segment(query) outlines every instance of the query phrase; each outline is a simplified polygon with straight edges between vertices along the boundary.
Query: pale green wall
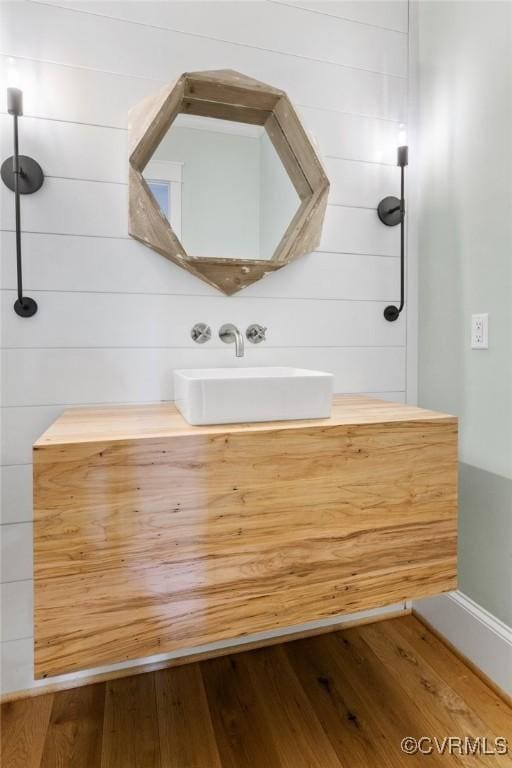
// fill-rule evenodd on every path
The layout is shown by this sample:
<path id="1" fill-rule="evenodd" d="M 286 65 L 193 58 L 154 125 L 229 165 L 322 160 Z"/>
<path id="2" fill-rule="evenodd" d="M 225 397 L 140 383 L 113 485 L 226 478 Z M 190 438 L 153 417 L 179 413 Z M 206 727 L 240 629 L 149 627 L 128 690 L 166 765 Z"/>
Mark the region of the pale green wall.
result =
<path id="1" fill-rule="evenodd" d="M 260 195 L 260 258 L 271 258 L 301 202 L 280 159 L 266 132 L 260 139 L 260 172 L 261 176 Z"/>
<path id="2" fill-rule="evenodd" d="M 460 417 L 460 502 L 459 589 L 512 626 L 512 149 L 512 4 L 507 2 L 433 2 L 422 0 L 417 7 L 418 125 L 419 164 L 419 402 L 423 405 L 454 413 Z M 489 312 L 490 342 L 489 350 L 470 350 L 470 314 Z"/>
<path id="3" fill-rule="evenodd" d="M 252 136 L 241 133 L 209 130 L 178 124 L 172 126 L 155 153 L 155 160 L 183 162 L 182 213 L 182 226 L 181 239 L 185 248 L 191 255 L 230 258 L 270 259 L 300 204 L 299 198 L 267 134 L 262 128 L 249 127 L 258 133 Z"/>
<path id="4" fill-rule="evenodd" d="M 460 464 L 460 501 L 461 511 L 459 529 L 459 550 L 460 554 L 459 575 L 461 589 L 489 611 L 512 626 L 511 598 L 512 588 L 512 512 L 511 508 L 512 488 L 512 480 L 465 464 Z"/>
<path id="5" fill-rule="evenodd" d="M 258 259 L 260 252 L 260 159 L 259 138 L 250 136 L 184 127 L 172 126 L 155 154 L 156 160 L 170 160 L 183 162 L 182 225 L 182 242 L 188 253 L 197 256 Z"/>

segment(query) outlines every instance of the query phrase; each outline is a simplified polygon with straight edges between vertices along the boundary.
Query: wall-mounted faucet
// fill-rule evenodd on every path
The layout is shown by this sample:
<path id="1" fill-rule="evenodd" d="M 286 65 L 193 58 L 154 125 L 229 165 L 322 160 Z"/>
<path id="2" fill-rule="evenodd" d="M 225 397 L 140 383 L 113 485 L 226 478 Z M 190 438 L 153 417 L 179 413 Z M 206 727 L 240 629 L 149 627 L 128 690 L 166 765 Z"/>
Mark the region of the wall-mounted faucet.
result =
<path id="1" fill-rule="evenodd" d="M 242 334 L 236 326 L 230 323 L 222 325 L 219 331 L 219 338 L 225 343 L 235 343 L 235 353 L 237 358 L 244 357 L 244 340 Z"/>
<path id="2" fill-rule="evenodd" d="M 219 337 L 225 344 L 234 343 L 236 356 L 239 358 L 243 357 L 245 352 L 243 335 L 237 327 L 230 322 L 221 326 L 219 330 Z M 190 333 L 192 340 L 199 344 L 203 344 L 210 341 L 212 334 L 210 326 L 206 323 L 202 322 L 194 325 Z M 254 344 L 258 344 L 266 340 L 266 334 L 267 328 L 257 323 L 252 323 L 246 330 L 245 335 L 248 341 Z"/>

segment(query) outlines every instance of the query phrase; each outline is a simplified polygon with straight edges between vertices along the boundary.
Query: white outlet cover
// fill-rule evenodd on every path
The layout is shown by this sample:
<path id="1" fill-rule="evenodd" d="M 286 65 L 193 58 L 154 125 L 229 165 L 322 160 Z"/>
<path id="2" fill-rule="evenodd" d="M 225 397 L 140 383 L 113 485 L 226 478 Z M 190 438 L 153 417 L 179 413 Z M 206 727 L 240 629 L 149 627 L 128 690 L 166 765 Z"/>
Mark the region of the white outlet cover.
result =
<path id="1" fill-rule="evenodd" d="M 488 349 L 488 313 L 472 314 L 471 333 L 471 349 Z"/>

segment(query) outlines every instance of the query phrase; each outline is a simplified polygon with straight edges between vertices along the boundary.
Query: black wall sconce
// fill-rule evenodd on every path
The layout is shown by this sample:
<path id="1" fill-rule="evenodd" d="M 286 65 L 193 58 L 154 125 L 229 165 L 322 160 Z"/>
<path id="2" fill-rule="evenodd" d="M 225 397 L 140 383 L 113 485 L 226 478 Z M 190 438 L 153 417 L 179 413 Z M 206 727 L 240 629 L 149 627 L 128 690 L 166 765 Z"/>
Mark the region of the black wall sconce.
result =
<path id="1" fill-rule="evenodd" d="M 408 164 L 408 146 L 399 146 L 397 154 L 397 164 L 401 170 L 401 186 L 400 199 L 394 196 L 385 197 L 379 204 L 377 210 L 379 218 L 386 226 L 395 226 L 400 224 L 400 302 L 399 306 L 389 305 L 384 309 L 384 316 L 387 321 L 392 322 L 397 320 L 405 305 L 405 196 L 404 198 L 405 187 L 404 180 L 405 168 Z"/>
<path id="2" fill-rule="evenodd" d="M 23 295 L 21 240 L 21 226 L 20 195 L 31 194 L 40 189 L 44 180 L 44 174 L 39 164 L 29 156 L 19 155 L 18 128 L 18 117 L 23 115 L 23 96 L 22 91 L 16 88 L 7 88 L 7 103 L 8 113 L 13 116 L 14 138 L 14 153 L 1 164 L 1 178 L 5 185 L 14 192 L 15 202 L 16 247 L 17 267 L 17 299 L 14 305 L 15 312 L 21 317 L 31 317 L 37 312 L 38 306 L 35 300 Z"/>

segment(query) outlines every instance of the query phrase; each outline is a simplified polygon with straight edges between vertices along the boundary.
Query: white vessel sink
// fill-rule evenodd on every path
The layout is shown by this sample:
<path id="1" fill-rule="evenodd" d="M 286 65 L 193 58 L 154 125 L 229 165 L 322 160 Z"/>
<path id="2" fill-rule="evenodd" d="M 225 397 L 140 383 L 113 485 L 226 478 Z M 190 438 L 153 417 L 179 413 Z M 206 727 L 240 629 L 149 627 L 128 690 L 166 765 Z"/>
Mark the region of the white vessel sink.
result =
<path id="1" fill-rule="evenodd" d="M 252 367 L 248 368 L 221 368 L 176 370 L 174 374 L 175 404 L 185 419 L 192 425 L 200 425 L 300 419 L 326 418 L 330 416 L 332 402 L 333 374 L 289 367 Z"/>

